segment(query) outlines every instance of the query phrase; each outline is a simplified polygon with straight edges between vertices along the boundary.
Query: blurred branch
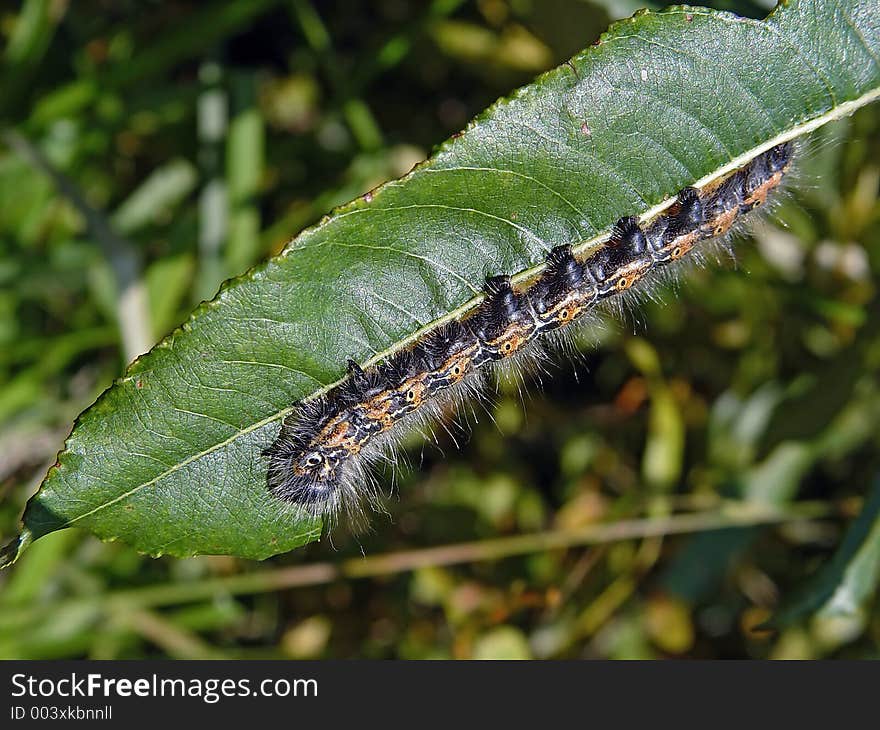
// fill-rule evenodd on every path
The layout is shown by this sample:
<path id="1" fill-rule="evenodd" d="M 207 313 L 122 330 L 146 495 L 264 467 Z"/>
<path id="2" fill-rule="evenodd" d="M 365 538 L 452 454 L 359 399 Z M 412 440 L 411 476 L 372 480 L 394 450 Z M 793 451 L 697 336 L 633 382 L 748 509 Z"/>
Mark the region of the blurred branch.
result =
<path id="1" fill-rule="evenodd" d="M 133 609 L 115 617 L 123 625 L 162 649 L 169 657 L 181 659 L 216 659 L 223 658 L 222 654 L 206 643 L 194 633 L 175 625 L 154 612 L 142 609 Z"/>
<path id="2" fill-rule="evenodd" d="M 5 128 L 0 135 L 7 145 L 35 168 L 51 179 L 58 190 L 84 218 L 88 231 L 110 265 L 116 279 L 117 291 L 117 316 L 125 358 L 128 363 L 148 350 L 153 343 L 151 332 L 145 287 L 141 275 L 141 264 L 136 251 L 131 243 L 117 234 L 102 213 L 90 205 L 74 183 L 51 163 L 36 146 L 15 130 Z"/>
<path id="3" fill-rule="evenodd" d="M 589 526 L 575 530 L 556 530 L 365 557 L 281 568 L 185 583 L 173 583 L 119 591 L 100 596 L 70 599 L 47 606 L 7 607 L 0 615 L 0 631 L 25 625 L 47 611 L 102 606 L 111 611 L 128 610 L 133 607 L 155 607 L 208 599 L 217 595 L 254 594 L 328 583 L 341 579 L 357 579 L 399 573 L 427 567 L 496 560 L 519 555 L 634 539 L 732 528 L 814 520 L 838 514 L 837 506 L 828 503 L 804 502 L 778 507 L 736 502 L 715 510 L 676 515 L 663 518 L 643 518 Z"/>

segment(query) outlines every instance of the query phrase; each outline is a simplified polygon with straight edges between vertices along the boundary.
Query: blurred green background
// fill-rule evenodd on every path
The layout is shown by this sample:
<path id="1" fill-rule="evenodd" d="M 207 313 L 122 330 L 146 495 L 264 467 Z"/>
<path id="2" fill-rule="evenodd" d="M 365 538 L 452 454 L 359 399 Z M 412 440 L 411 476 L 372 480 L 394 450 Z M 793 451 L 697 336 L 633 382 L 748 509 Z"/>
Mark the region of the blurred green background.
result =
<path id="1" fill-rule="evenodd" d="M 340 528 L 319 544 L 261 563 L 218 557 L 155 560 L 70 529 L 41 539 L 0 580 L 0 658 L 305 657 L 877 657 L 880 637 L 876 587 L 880 548 L 877 494 L 880 489 L 880 307 L 875 284 L 880 266 L 880 110 L 869 107 L 812 140 L 797 183 L 772 220 L 739 244 L 737 262 L 695 269 L 657 303 L 583 338 L 583 361 L 561 363 L 522 397 L 516 383 L 501 383 L 490 418 L 479 413 L 438 448 L 412 441 L 385 513 L 374 515 L 369 535 Z M 0 534 L 11 538 L 26 499 L 35 491 L 76 417 L 136 355 L 148 349 L 223 281 L 273 252 L 331 208 L 407 171 L 491 102 L 594 41 L 609 23 L 645 4 L 625 0 L 363 0 L 110 1 L 26 0 L 0 8 Z M 766 3 L 715 3 L 756 18 L 767 14 Z M 759 628 L 779 608 L 789 618 L 778 632 Z M 770 504 L 781 518 L 770 526 L 749 506 Z"/>

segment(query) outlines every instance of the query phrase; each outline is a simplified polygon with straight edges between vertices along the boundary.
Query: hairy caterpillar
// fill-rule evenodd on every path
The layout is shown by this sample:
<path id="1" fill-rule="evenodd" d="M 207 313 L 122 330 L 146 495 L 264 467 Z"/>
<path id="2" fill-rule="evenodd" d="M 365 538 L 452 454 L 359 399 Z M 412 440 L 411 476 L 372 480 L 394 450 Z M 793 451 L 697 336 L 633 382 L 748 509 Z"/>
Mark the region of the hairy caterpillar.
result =
<path id="1" fill-rule="evenodd" d="M 645 224 L 633 216 L 619 219 L 603 247 L 581 259 L 567 243 L 550 251 L 544 269 L 529 281 L 514 286 L 507 274 L 487 278 L 482 302 L 460 318 L 442 324 L 422 335 L 413 345 L 366 369 L 349 360 L 347 379 L 322 396 L 299 404 L 285 420 L 275 442 L 262 452 L 268 459 L 267 485 L 272 494 L 285 501 L 299 505 L 313 514 L 333 516 L 342 510 L 354 514 L 362 500 L 373 495 L 375 487 L 365 465 L 380 454 L 394 428 L 417 417 L 436 415 L 445 399 L 461 395 L 468 388 L 480 388 L 480 376 L 552 333 L 562 332 L 602 302 L 617 297 L 653 273 L 685 257 L 699 243 L 725 235 L 740 217 L 765 204 L 770 194 L 779 187 L 791 164 L 794 146 L 789 142 L 773 147 L 723 179 L 701 189 L 689 187 L 679 192 L 673 205 Z"/>

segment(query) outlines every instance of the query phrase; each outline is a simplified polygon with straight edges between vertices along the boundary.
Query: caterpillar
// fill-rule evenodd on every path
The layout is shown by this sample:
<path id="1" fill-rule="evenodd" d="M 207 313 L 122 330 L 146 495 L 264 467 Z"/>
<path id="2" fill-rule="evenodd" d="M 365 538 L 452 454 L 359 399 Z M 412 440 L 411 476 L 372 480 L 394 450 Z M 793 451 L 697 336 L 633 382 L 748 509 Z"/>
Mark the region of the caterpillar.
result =
<path id="1" fill-rule="evenodd" d="M 380 454 L 397 426 L 418 417 L 437 415 L 447 400 L 481 387 L 481 375 L 548 337 L 565 331 L 601 303 L 621 295 L 651 275 L 686 257 L 699 243 L 724 236 L 741 217 L 764 205 L 791 168 L 794 150 L 792 142 L 784 142 L 759 155 L 738 170 L 702 189 L 687 187 L 679 192 L 673 204 L 647 223 L 631 216 L 618 219 L 602 247 L 581 258 L 568 243 L 551 249 L 542 270 L 529 280 L 515 286 L 507 274 L 487 278 L 482 302 L 460 317 L 443 323 L 421 335 L 415 343 L 366 369 L 349 359 L 346 379 L 316 399 L 295 404 L 274 442 L 262 452 L 268 461 L 267 486 L 271 493 L 283 501 L 298 505 L 314 515 L 334 517 L 342 510 L 354 517 L 364 499 L 375 496 L 376 487 L 366 468 Z"/>

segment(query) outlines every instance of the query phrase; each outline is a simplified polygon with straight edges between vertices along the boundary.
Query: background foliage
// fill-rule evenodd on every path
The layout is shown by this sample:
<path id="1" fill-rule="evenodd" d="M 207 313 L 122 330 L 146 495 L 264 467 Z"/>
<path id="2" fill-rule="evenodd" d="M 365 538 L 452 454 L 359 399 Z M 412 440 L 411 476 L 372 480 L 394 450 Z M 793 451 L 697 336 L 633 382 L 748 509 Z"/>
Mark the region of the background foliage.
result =
<path id="1" fill-rule="evenodd" d="M 586 365 L 564 365 L 522 402 L 515 386 L 503 386 L 492 415 L 471 426 L 460 451 L 447 438 L 442 452 L 413 443 L 410 454 L 418 469 L 401 474 L 387 510 L 367 536 L 340 530 L 328 541 L 261 564 L 227 558 L 151 559 L 69 530 L 40 540 L 0 581 L 0 655 L 11 657 L 266 656 L 702 656 L 875 656 L 880 635 L 875 593 L 878 554 L 877 502 L 880 341 L 875 283 L 878 263 L 878 112 L 871 107 L 822 134 L 805 166 L 804 181 L 779 214 L 789 228 L 767 227 L 740 249 L 739 266 L 694 271 L 677 296 L 645 308 L 639 322 L 606 327 L 599 344 L 585 343 Z M 3 124 L 17 127 L 0 154 L 0 532 L 13 534 L 22 506 L 54 459 L 72 420 L 122 369 L 227 278 L 267 255 L 332 207 L 403 173 L 498 96 L 565 59 L 635 7 L 625 2 L 519 1 L 147 3 L 28 1 L 0 15 L 4 43 L 0 104 Z M 768 500 L 790 515 L 820 519 L 707 532 L 705 526 L 750 522 L 750 515 L 724 510 L 728 498 Z M 64 180 L 50 180 L 28 156 L 21 140 L 30 138 Z M 560 547 L 553 536 L 581 526 L 597 545 Z M 780 607 L 784 628 L 774 635 L 754 628 Z M 107 216 L 116 235 L 86 225 L 95 214 Z M 761 18 L 769 8 L 738 3 L 736 12 Z"/>

